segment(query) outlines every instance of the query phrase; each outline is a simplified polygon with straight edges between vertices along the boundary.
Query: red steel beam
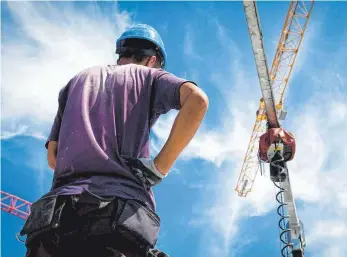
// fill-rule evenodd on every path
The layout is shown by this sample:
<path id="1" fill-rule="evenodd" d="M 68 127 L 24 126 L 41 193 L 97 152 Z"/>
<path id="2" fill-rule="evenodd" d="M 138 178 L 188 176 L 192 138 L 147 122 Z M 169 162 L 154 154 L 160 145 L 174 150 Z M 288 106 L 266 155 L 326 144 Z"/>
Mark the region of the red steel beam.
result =
<path id="1" fill-rule="evenodd" d="M 0 199 L 1 210 L 5 211 L 16 216 L 25 220 L 27 219 L 30 213 L 30 207 L 33 204 L 16 196 L 5 192 L 0 190 L 1 194 L 1 201 Z"/>

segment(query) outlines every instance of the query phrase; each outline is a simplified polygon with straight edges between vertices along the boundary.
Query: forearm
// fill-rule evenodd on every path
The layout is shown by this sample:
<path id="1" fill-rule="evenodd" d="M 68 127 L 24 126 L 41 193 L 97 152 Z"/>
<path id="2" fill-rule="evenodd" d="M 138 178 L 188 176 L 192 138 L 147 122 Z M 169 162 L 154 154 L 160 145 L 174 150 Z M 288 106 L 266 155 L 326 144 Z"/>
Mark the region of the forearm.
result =
<path id="1" fill-rule="evenodd" d="M 201 91 L 197 89 L 191 92 L 186 98 L 182 107 L 175 120 L 168 139 L 164 145 L 162 149 L 154 161 L 159 170 L 164 174 L 168 173 L 168 172 L 178 157 L 184 149 L 190 142 L 200 126 L 203 119 L 206 113 L 208 106 L 208 100 L 206 95 Z"/>
<path id="2" fill-rule="evenodd" d="M 47 158 L 48 164 L 51 169 L 55 169 L 56 163 L 57 150 L 57 146 L 58 142 L 56 141 L 51 141 L 48 143 L 48 147 Z"/>

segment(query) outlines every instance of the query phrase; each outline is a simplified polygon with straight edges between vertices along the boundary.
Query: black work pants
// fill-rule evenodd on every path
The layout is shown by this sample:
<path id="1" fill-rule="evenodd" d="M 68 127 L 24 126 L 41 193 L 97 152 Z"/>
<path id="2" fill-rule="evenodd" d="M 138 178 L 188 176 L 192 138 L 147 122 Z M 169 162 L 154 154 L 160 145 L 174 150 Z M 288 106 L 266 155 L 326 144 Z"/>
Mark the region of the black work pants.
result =
<path id="1" fill-rule="evenodd" d="M 59 196 L 43 204 L 47 210 L 44 215 L 37 212 L 32 214 L 31 220 L 27 221 L 27 235 L 26 244 L 27 250 L 26 257 L 146 257 L 148 252 L 149 246 L 134 238 L 125 237 L 123 232 L 114 229 L 119 209 L 119 204 L 125 203 L 122 200 L 114 197 L 108 200 L 99 201 L 97 198 L 88 196 Z M 37 222 L 46 223 L 50 225 L 39 225 L 40 229 L 35 229 Z M 135 215 L 129 215 L 131 218 Z"/>
<path id="2" fill-rule="evenodd" d="M 42 234 L 27 249 L 26 257 L 145 257 L 147 255 L 138 251 L 136 247 L 130 242 L 121 237 L 116 237 L 113 235 L 106 235 L 92 236 L 85 238 L 78 237 L 74 238 L 65 235 L 60 237 L 61 242 L 57 242 L 57 238 Z"/>

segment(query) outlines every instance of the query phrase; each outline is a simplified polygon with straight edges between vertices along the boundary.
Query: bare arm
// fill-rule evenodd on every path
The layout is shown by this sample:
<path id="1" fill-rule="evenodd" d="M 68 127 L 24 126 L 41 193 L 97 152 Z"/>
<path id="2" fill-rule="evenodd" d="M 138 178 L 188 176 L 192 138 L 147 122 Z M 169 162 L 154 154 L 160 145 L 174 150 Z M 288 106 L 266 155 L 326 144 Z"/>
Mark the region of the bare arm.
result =
<path id="1" fill-rule="evenodd" d="M 187 82 L 182 85 L 180 89 L 180 96 L 181 108 L 175 120 L 168 139 L 162 149 L 154 160 L 156 166 L 160 172 L 166 175 L 178 157 L 191 140 L 197 131 L 208 109 L 208 98 L 205 93 L 194 84 Z"/>
<path id="2" fill-rule="evenodd" d="M 48 144 L 47 160 L 48 162 L 49 167 L 54 170 L 56 165 L 57 147 L 57 141 L 50 141 Z"/>

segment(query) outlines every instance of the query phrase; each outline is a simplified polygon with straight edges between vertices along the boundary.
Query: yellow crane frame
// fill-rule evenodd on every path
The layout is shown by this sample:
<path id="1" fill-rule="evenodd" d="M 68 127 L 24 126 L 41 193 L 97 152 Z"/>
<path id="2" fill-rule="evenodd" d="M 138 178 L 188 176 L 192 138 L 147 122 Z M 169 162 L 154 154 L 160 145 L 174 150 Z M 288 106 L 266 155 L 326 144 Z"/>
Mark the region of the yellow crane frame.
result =
<path id="1" fill-rule="evenodd" d="M 277 114 L 280 119 L 285 119 L 285 113 L 283 107 L 284 98 L 288 83 L 307 25 L 315 1 L 311 1 L 292 1 L 290 5 L 282 31 L 270 72 L 270 77 L 274 94 Z M 259 167 L 260 162 L 258 157 L 259 141 L 260 136 L 266 132 L 267 126 L 267 122 L 265 106 L 263 99 L 260 99 L 259 107 L 256 113 L 256 119 L 244 160 L 235 190 L 236 190 L 239 196 L 246 197 L 247 195 L 252 189 Z"/>

